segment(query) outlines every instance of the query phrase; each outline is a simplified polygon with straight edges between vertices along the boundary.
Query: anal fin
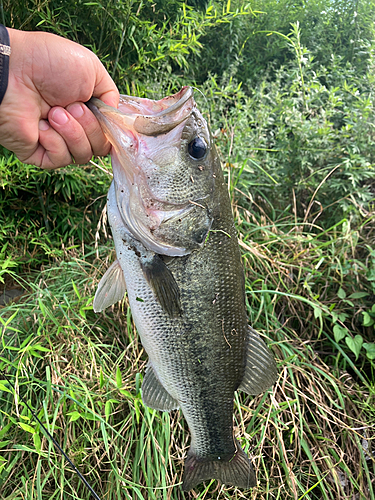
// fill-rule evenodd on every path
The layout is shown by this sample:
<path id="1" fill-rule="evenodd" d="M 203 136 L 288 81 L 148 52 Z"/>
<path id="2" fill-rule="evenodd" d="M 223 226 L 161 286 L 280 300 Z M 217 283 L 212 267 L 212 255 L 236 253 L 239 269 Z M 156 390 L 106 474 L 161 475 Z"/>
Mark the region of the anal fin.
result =
<path id="1" fill-rule="evenodd" d="M 178 402 L 168 393 L 159 380 L 150 362 L 147 367 L 144 379 L 142 385 L 142 399 L 145 405 L 153 409 L 164 411 L 170 411 L 179 407 Z"/>
<path id="2" fill-rule="evenodd" d="M 100 281 L 94 298 L 93 305 L 94 312 L 100 312 L 112 305 L 123 299 L 126 289 L 126 285 L 124 275 L 118 260 L 117 258 L 107 270 Z"/>
<path id="3" fill-rule="evenodd" d="M 145 277 L 153 291 L 158 301 L 165 312 L 171 317 L 176 317 L 181 314 L 180 293 L 178 286 L 171 272 L 158 254 L 155 254 L 152 259 L 141 263 L 142 269 Z"/>
<path id="4" fill-rule="evenodd" d="M 277 367 L 273 355 L 259 335 L 254 329 L 249 326 L 248 344 L 247 347 L 245 373 L 239 389 L 251 395 L 257 395 L 263 392 L 272 386 L 275 382 L 277 378 Z"/>

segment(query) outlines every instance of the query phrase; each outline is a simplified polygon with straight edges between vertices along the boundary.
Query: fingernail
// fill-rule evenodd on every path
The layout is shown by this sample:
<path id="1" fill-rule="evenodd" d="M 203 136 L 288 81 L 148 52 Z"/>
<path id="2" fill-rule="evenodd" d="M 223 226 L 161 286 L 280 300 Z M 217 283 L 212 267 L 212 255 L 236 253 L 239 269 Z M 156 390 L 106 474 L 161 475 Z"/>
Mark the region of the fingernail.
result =
<path id="1" fill-rule="evenodd" d="M 51 117 L 52 121 L 53 121 L 59 125 L 63 125 L 67 123 L 69 119 L 66 112 L 62 109 L 60 108 L 56 108 L 52 113 Z"/>
<path id="2" fill-rule="evenodd" d="M 78 119 L 82 117 L 84 113 L 83 105 L 76 103 L 67 108 L 68 112 L 75 118 Z"/>
<path id="3" fill-rule="evenodd" d="M 48 130 L 50 127 L 47 121 L 45 120 L 40 120 L 39 123 L 39 130 L 44 131 Z"/>

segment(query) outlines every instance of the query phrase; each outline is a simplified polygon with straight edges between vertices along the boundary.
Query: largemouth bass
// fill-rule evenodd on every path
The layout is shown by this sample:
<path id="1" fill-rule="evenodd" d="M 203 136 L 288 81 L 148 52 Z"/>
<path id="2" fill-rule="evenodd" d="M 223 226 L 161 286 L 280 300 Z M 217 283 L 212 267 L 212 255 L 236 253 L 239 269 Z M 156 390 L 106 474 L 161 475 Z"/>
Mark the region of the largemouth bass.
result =
<path id="1" fill-rule="evenodd" d="M 182 490 L 189 490 L 205 480 L 214 479 L 242 488 L 248 488 L 256 485 L 256 477 L 250 461 L 233 434 L 233 408 L 234 392 L 239 389 L 251 395 L 262 393 L 275 382 L 277 372 L 273 356 L 259 336 L 248 324 L 246 314 L 244 276 L 230 202 L 219 159 L 206 122 L 197 108 L 191 88 L 185 87 L 175 95 L 157 101 L 122 95 L 118 111 L 93 98 L 88 105 L 99 121 L 112 146 L 112 163 L 114 179 L 108 193 L 107 210 L 116 250 L 117 259 L 101 279 L 94 301 L 94 309 L 97 313 L 123 298 L 126 288 L 133 317 L 149 360 L 142 386 L 142 399 L 149 408 L 165 411 L 180 408 L 188 424 L 191 435 L 191 445 L 186 458 Z"/>

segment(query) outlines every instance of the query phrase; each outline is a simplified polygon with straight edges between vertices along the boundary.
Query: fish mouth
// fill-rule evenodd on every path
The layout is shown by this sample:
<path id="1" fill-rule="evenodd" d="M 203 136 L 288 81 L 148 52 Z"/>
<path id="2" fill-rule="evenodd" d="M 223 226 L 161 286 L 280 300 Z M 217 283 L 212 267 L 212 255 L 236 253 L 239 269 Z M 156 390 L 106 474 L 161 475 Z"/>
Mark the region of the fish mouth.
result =
<path id="1" fill-rule="evenodd" d="M 183 122 L 190 116 L 195 104 L 193 97 L 193 91 L 191 87 L 185 86 L 177 93 L 157 101 L 125 95 L 121 95 L 118 109 L 112 107 L 105 104 L 97 98 L 92 97 L 86 104 L 100 122 L 109 140 L 113 145 L 118 138 L 116 133 L 119 125 L 126 129 L 132 129 L 136 132 L 148 136 L 156 136 L 167 133 Z"/>
<path id="2" fill-rule="evenodd" d="M 112 145 L 112 165 L 116 189 L 117 204 L 121 215 L 129 231 L 149 249 L 157 253 L 173 256 L 181 256 L 191 252 L 182 246 L 173 246 L 157 238 L 155 231 L 164 223 L 176 218 L 181 219 L 190 214 L 194 208 L 189 200 L 178 203 L 172 203 L 159 198 L 156 193 L 151 191 L 147 181 L 147 176 L 137 161 L 137 155 L 141 142 L 144 149 L 147 142 L 152 149 L 159 143 L 167 142 L 170 147 L 170 151 L 177 150 L 180 146 L 181 136 L 186 123 L 196 107 L 191 87 L 185 86 L 177 93 L 157 101 L 131 96 L 121 96 L 118 110 L 105 104 L 97 98 L 91 98 L 86 104 L 98 120 L 107 138 Z"/>
<path id="3" fill-rule="evenodd" d="M 191 115 L 196 105 L 193 96 L 193 90 L 189 87 L 185 86 L 177 93 L 157 101 L 131 96 L 121 95 L 118 109 L 109 106 L 93 96 L 86 104 L 98 120 L 107 138 L 113 147 L 124 171 L 129 181 L 134 182 L 134 173 L 140 173 L 140 169 L 135 160 L 138 151 L 139 137 L 145 136 L 155 145 L 153 138 L 168 134 L 168 144 L 178 147 L 184 124 Z M 114 177 L 120 180 L 121 172 L 116 172 L 118 164 L 115 160 L 114 171 Z"/>

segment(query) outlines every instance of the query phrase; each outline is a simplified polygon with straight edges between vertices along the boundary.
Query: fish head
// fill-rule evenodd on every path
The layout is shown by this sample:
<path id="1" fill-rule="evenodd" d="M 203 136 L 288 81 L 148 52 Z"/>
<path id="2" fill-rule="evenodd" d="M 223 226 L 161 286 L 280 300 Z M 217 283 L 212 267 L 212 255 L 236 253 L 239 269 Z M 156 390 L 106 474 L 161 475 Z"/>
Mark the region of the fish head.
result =
<path id="1" fill-rule="evenodd" d="M 160 254 L 175 256 L 185 255 L 203 246 L 207 235 L 212 225 L 215 183 L 215 174 L 220 164 L 207 123 L 197 108 L 191 87 L 183 87 L 179 93 L 157 101 L 129 96 L 121 96 L 118 110 L 108 106 L 93 97 L 87 104 L 99 121 L 106 136 L 112 145 L 112 163 L 117 203 L 122 218 L 127 228 L 137 240 L 141 241 L 146 248 Z"/>

